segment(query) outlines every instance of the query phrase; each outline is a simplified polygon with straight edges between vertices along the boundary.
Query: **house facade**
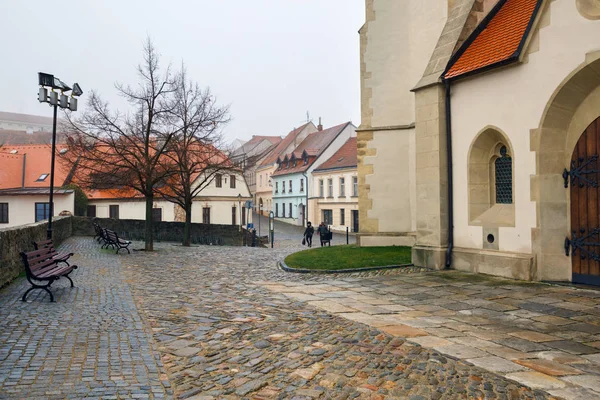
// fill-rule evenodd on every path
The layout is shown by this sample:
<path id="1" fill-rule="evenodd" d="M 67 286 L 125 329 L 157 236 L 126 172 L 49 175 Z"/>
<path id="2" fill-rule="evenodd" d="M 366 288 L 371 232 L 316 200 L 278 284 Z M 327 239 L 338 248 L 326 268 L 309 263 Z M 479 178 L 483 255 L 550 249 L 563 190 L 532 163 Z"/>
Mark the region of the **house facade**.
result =
<path id="1" fill-rule="evenodd" d="M 276 219 L 291 224 L 305 226 L 307 221 L 307 215 L 310 220 L 317 216 L 314 210 L 314 190 L 311 186 L 313 170 L 324 161 L 329 159 L 347 140 L 355 135 L 356 128 L 350 121 L 324 130 L 320 126 L 317 131 L 309 135 L 289 154 L 278 158 L 277 163 L 278 167 L 273 174 L 273 211 Z"/>
<path id="2" fill-rule="evenodd" d="M 255 200 L 256 208 L 256 212 L 260 209 L 263 215 L 268 215 L 270 211 L 275 211 L 273 200 L 274 183 L 272 181 L 272 177 L 277 167 L 277 161 L 281 155 L 282 157 L 291 152 L 310 134 L 317 131 L 317 127 L 311 122 L 309 122 L 288 133 L 275 148 L 268 153 L 256 169 L 256 174 L 255 178 L 256 186 Z"/>
<path id="3" fill-rule="evenodd" d="M 331 157 L 315 169 L 312 173 L 312 185 L 314 189 L 311 201 L 311 219 L 316 224 L 324 222 L 329 226 L 331 230 L 344 232 L 348 228 L 350 232 L 359 232 L 358 187 L 357 158 L 357 147 L 356 137 L 352 137 Z"/>
<path id="4" fill-rule="evenodd" d="M 7 145 L 0 150 L 0 229 L 33 223 L 48 219 L 50 212 L 49 202 L 50 184 L 51 147 L 47 145 Z M 53 216 L 57 216 L 61 214 L 74 214 L 75 196 L 73 190 L 60 188 L 67 182 L 70 170 L 58 162 L 55 169 L 54 211 Z M 57 151 L 64 151 L 64 146 L 57 146 Z"/>
<path id="5" fill-rule="evenodd" d="M 450 268 L 529 280 L 566 281 L 600 284 L 598 206 L 598 157 L 600 102 L 600 2 L 584 0 L 531 0 L 465 1 L 437 3 L 442 26 L 435 17 L 426 26 L 439 33 L 419 77 L 411 82 L 415 105 L 409 111 L 414 117 L 414 148 L 408 154 L 416 163 L 397 170 L 396 175 L 408 176 L 416 183 L 408 190 L 416 200 L 415 207 L 404 207 L 405 213 L 415 219 L 414 264 L 436 268 Z M 375 224 L 376 209 L 386 196 L 376 190 L 377 166 L 372 157 L 384 157 L 389 164 L 399 157 L 384 154 L 390 144 L 377 143 L 377 134 L 359 133 L 359 189 L 361 212 L 371 218 L 361 222 L 361 232 L 384 234 L 380 217 Z M 368 60 L 377 50 L 389 53 L 388 60 L 404 52 L 402 46 L 394 47 L 378 25 L 386 19 L 377 7 L 392 7 L 390 0 L 367 1 L 368 17 L 367 32 L 361 31 L 364 58 L 367 64 L 363 78 L 363 113 L 369 113 L 369 105 L 378 104 L 375 87 L 370 86 L 376 73 L 369 74 Z M 380 74 L 382 85 L 395 88 L 398 78 Z M 387 107 L 381 105 L 371 109 L 373 117 Z M 422 47 L 419 35 L 409 47 Z M 393 150 L 404 151 L 401 145 Z"/>

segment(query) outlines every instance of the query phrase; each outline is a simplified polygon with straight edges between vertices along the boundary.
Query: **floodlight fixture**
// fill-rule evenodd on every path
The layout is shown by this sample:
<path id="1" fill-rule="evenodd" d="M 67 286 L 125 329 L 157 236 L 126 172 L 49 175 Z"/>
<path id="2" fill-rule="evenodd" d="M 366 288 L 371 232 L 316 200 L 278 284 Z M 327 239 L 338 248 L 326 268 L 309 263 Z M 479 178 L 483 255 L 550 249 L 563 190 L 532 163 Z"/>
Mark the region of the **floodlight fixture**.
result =
<path id="1" fill-rule="evenodd" d="M 49 94 L 49 103 L 54 106 L 58 105 L 58 92 L 52 91 Z"/>
<path id="2" fill-rule="evenodd" d="M 45 88 L 40 86 L 38 94 L 38 99 L 40 103 L 48 102 L 48 90 Z"/>
<path id="3" fill-rule="evenodd" d="M 55 88 L 61 90 L 61 92 L 70 91 L 71 89 L 71 88 L 59 79 L 55 77 L 54 79 L 54 83 L 53 88 Z"/>
<path id="4" fill-rule="evenodd" d="M 72 91 L 72 96 L 80 96 L 84 93 L 83 92 L 81 88 L 78 83 L 74 83 Z"/>
<path id="5" fill-rule="evenodd" d="M 77 109 L 78 99 L 74 97 L 71 97 L 68 108 L 72 111 L 77 111 Z"/>
<path id="6" fill-rule="evenodd" d="M 41 86 L 50 87 L 54 87 L 54 75 L 40 72 L 38 74 L 39 85 Z"/>

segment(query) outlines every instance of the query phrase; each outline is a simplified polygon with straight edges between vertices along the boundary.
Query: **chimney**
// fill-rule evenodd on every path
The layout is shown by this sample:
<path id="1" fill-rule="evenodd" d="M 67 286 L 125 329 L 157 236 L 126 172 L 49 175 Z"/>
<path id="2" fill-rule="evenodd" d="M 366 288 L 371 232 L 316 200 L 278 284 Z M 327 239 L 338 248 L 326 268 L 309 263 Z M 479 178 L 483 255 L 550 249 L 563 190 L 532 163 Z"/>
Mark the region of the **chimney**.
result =
<path id="1" fill-rule="evenodd" d="M 321 121 L 321 117 L 319 117 L 319 123 L 317 127 L 318 132 L 319 131 L 323 131 L 323 127 Z"/>

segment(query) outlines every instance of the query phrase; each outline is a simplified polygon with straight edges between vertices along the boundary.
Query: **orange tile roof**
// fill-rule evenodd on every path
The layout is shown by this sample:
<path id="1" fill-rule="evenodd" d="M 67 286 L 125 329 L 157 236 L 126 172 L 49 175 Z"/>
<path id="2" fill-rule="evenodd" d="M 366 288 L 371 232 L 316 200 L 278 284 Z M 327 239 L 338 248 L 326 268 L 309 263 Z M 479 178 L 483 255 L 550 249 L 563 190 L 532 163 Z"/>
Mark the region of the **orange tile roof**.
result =
<path id="1" fill-rule="evenodd" d="M 448 68 L 444 75 L 446 79 L 454 78 L 486 68 L 517 61 L 531 26 L 538 12 L 543 0 L 502 0 L 490 13 L 451 60 Z"/>
<path id="2" fill-rule="evenodd" d="M 331 157 L 313 171 L 320 171 L 332 169 L 345 168 L 357 167 L 357 137 L 352 137 Z"/>
<path id="3" fill-rule="evenodd" d="M 283 156 L 285 150 L 296 138 L 306 127 L 310 123 L 307 123 L 289 132 L 286 136 L 285 136 L 265 159 L 260 166 L 265 166 L 270 165 L 275 163 L 279 156 Z"/>
<path id="4" fill-rule="evenodd" d="M 0 158 L 2 166 L 0 176 L 0 188 L 18 188 L 22 187 L 31 188 L 46 188 L 50 186 L 50 176 L 46 177 L 43 181 L 36 181 L 44 174 L 49 174 L 51 167 L 51 145 L 4 145 L 0 154 Z M 71 168 L 61 161 L 58 156 L 58 152 L 67 146 L 57 144 L 56 149 L 57 154 L 56 161 L 54 183 L 56 187 L 61 187 L 66 180 L 70 172 Z M 25 176 L 23 181 L 23 160 L 25 157 Z M 11 154 L 12 151 L 17 153 Z"/>

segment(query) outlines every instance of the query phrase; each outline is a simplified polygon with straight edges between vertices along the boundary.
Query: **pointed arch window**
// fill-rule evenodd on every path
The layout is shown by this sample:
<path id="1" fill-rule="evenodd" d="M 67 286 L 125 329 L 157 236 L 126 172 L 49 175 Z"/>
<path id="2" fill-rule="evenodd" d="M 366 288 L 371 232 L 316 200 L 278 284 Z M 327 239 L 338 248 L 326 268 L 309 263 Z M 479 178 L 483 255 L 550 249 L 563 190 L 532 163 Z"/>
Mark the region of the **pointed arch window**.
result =
<path id="1" fill-rule="evenodd" d="M 513 195 L 512 190 L 513 186 L 512 167 L 512 157 L 507 152 L 506 146 L 502 146 L 499 151 L 500 156 L 496 158 L 494 162 L 495 188 L 495 192 L 496 204 L 513 204 Z"/>

